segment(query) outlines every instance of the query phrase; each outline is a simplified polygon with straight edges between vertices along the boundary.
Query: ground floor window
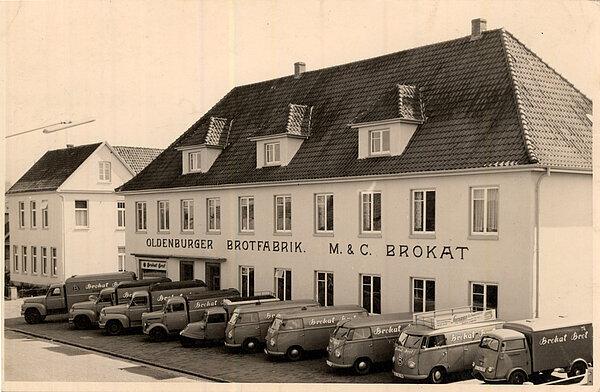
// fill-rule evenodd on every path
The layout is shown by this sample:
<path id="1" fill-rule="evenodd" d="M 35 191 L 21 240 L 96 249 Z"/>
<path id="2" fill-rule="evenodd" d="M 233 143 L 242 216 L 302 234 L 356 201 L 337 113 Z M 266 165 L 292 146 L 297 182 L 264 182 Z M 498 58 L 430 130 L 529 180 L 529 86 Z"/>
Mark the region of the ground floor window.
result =
<path id="1" fill-rule="evenodd" d="M 51 249 L 51 272 L 52 276 L 57 276 L 57 249 L 53 247 Z"/>
<path id="2" fill-rule="evenodd" d="M 121 272 L 125 271 L 125 257 L 126 259 L 125 247 L 118 247 L 118 271 Z"/>
<path id="3" fill-rule="evenodd" d="M 14 271 L 19 271 L 19 261 L 18 246 L 14 245 L 13 248 Z"/>
<path id="4" fill-rule="evenodd" d="M 27 246 L 23 246 L 22 249 L 22 267 L 23 273 L 27 273 Z"/>
<path id="5" fill-rule="evenodd" d="M 334 302 L 334 277 L 332 272 L 316 271 L 316 282 L 315 286 L 316 290 L 316 300 L 323 306 L 333 306 Z"/>
<path id="6" fill-rule="evenodd" d="M 193 280 L 194 278 L 194 262 L 192 261 L 180 261 L 180 280 L 182 281 L 189 280 Z"/>
<path id="7" fill-rule="evenodd" d="M 435 281 L 430 279 L 413 278 L 413 312 L 418 312 L 431 311 L 435 310 Z"/>
<path id="8" fill-rule="evenodd" d="M 33 246 L 31 248 L 32 266 L 32 272 L 33 274 L 37 274 L 38 273 L 37 256 L 37 247 Z"/>
<path id="9" fill-rule="evenodd" d="M 381 314 L 381 277 L 373 275 L 361 275 L 361 306 L 365 309 L 370 313 L 375 314 Z"/>
<path id="10" fill-rule="evenodd" d="M 47 247 L 41 247 L 42 263 L 42 273 L 43 275 L 47 275 L 48 273 L 48 260 Z"/>
<path id="11" fill-rule="evenodd" d="M 254 294 L 254 267 L 248 266 L 240 266 L 240 292 L 242 297 L 253 296 Z"/>
<path id="12" fill-rule="evenodd" d="M 495 309 L 497 313 L 498 297 L 498 284 L 471 282 L 471 297 L 472 305 L 476 310 Z"/>
<path id="13" fill-rule="evenodd" d="M 292 300 L 292 281 L 291 277 L 292 275 L 292 271 L 288 269 L 284 269 L 277 268 L 275 271 L 275 292 L 277 297 L 281 300 Z"/>

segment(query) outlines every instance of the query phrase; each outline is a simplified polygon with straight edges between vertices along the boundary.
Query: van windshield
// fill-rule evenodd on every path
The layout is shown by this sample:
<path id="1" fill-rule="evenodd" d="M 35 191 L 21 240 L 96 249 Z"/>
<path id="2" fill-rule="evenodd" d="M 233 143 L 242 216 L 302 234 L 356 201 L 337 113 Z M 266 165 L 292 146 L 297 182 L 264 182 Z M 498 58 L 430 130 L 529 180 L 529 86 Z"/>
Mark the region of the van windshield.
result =
<path id="1" fill-rule="evenodd" d="M 238 312 L 234 312 L 231 316 L 231 317 L 228 322 L 228 324 L 233 325 L 235 324 L 239 315 L 239 313 Z"/>
<path id="2" fill-rule="evenodd" d="M 340 340 L 347 339 L 350 331 L 350 329 L 345 327 L 336 327 L 336 328 L 333 333 L 333 338 L 336 339 Z"/>
<path id="3" fill-rule="evenodd" d="M 481 341 L 479 347 L 497 352 L 499 347 L 499 341 L 496 339 L 488 336 L 484 336 Z"/>
<path id="4" fill-rule="evenodd" d="M 402 332 L 399 337 L 397 342 L 400 345 L 407 348 L 418 348 L 421 346 L 422 336 L 418 335 L 412 335 L 405 333 L 407 332 Z"/>
<path id="5" fill-rule="evenodd" d="M 282 324 L 282 319 L 278 317 L 276 317 L 273 321 L 272 325 L 270 327 L 271 330 L 274 331 L 278 331 L 280 328 Z"/>

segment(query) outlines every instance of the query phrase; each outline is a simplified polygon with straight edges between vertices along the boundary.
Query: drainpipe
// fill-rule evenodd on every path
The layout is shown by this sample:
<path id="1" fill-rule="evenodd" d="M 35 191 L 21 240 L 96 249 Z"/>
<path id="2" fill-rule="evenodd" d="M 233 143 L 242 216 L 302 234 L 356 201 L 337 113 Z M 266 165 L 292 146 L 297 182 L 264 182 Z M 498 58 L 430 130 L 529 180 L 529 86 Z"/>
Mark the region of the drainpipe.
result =
<path id="1" fill-rule="evenodd" d="M 540 291 L 539 286 L 540 278 L 539 280 L 540 264 L 540 189 L 542 180 L 546 177 L 548 177 L 551 175 L 551 171 L 550 167 L 546 167 L 546 172 L 541 174 L 538 178 L 536 183 L 535 194 L 535 308 L 533 314 L 535 318 L 539 317 L 539 293 Z"/>
<path id="2" fill-rule="evenodd" d="M 63 268 L 62 277 L 63 275 L 62 282 L 66 281 L 65 280 L 66 264 L 65 254 L 66 256 L 65 243 L 65 229 L 66 219 L 64 211 L 65 211 L 64 204 L 65 206 L 65 200 L 64 195 L 58 193 L 58 195 L 61 199 L 61 218 L 62 222 L 61 227 L 62 235 L 61 240 L 62 260 Z"/>

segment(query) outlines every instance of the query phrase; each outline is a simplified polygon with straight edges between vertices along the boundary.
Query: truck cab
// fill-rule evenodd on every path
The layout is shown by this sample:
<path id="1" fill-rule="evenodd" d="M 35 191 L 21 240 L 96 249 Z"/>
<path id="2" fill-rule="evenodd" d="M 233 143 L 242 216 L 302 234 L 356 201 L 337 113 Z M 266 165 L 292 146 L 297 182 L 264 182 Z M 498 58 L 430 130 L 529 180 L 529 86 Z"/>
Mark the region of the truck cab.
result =
<path id="1" fill-rule="evenodd" d="M 69 311 L 69 323 L 74 325 L 78 329 L 87 329 L 94 325 L 97 325 L 100 312 L 104 307 L 115 305 L 115 287 L 109 287 L 101 290 L 97 296 L 90 295 L 90 301 L 86 301 L 74 304 Z"/>
<path id="2" fill-rule="evenodd" d="M 483 336 L 479 345 L 479 353 L 478 358 L 473 364 L 474 370 L 478 371 L 480 376 L 475 378 L 483 379 L 489 381 L 506 381 L 513 372 L 514 383 L 522 383 L 526 379 L 518 379 L 521 377 L 519 372 L 526 374 L 531 374 L 532 372 L 529 348 L 524 335 L 516 331 L 508 329 L 498 329 Z"/>

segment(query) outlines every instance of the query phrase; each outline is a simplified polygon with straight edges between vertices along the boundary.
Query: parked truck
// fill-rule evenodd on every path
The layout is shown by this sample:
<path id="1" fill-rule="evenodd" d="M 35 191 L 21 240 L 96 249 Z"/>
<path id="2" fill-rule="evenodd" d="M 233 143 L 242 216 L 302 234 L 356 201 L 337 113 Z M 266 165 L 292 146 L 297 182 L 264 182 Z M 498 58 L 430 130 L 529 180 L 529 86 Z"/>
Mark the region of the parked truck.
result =
<path id="1" fill-rule="evenodd" d="M 588 366 L 592 361 L 592 322 L 565 318 L 543 319 L 537 318 L 506 323 L 503 328 L 488 332 L 482 336 L 473 366 L 473 373 L 476 378 L 486 381 L 507 381 L 512 384 L 521 384 L 536 373 L 550 373 L 556 368 L 564 368 L 570 377 L 584 374 Z"/>
<path id="2" fill-rule="evenodd" d="M 119 335 L 123 330 L 142 326 L 142 314 L 146 312 L 150 312 L 161 308 L 167 300 L 176 296 L 187 296 L 206 291 L 206 284 L 201 280 L 190 280 L 186 281 L 159 283 L 153 283 L 145 290 L 140 290 L 134 292 L 129 303 L 113 306 L 103 308 L 100 312 L 99 323 L 99 328 L 104 328 L 107 334 L 112 335 Z"/>
<path id="3" fill-rule="evenodd" d="M 202 319 L 207 308 L 218 306 L 222 305 L 225 299 L 237 298 L 240 297 L 240 292 L 232 287 L 228 289 L 208 291 L 198 294 L 182 297 L 179 296 L 168 299 L 161 310 L 141 314 L 142 318 L 143 332 L 149 336 L 151 341 L 158 342 L 166 340 L 169 334 L 175 333 L 181 331 L 191 322 L 198 321 Z"/>
<path id="4" fill-rule="evenodd" d="M 64 283 L 60 284 L 51 284 L 45 296 L 34 297 L 25 300 L 21 308 L 21 313 L 24 317 L 26 322 L 30 324 L 35 324 L 43 321 L 47 315 L 58 314 L 67 314 L 73 304 L 89 300 L 89 295 L 97 295 L 102 289 L 116 286 L 119 282 L 135 280 L 136 276 L 134 272 L 125 272 L 105 273 L 99 274 L 75 275 L 66 279 Z"/>
<path id="5" fill-rule="evenodd" d="M 69 323 L 73 325 L 78 329 L 87 329 L 93 326 L 97 326 L 100 312 L 104 307 L 128 303 L 131 297 L 135 291 L 147 289 L 151 283 L 166 282 L 171 282 L 170 278 L 153 278 L 121 282 L 115 287 L 103 288 L 97 296 L 90 295 L 90 300 L 73 304 L 69 311 Z"/>

